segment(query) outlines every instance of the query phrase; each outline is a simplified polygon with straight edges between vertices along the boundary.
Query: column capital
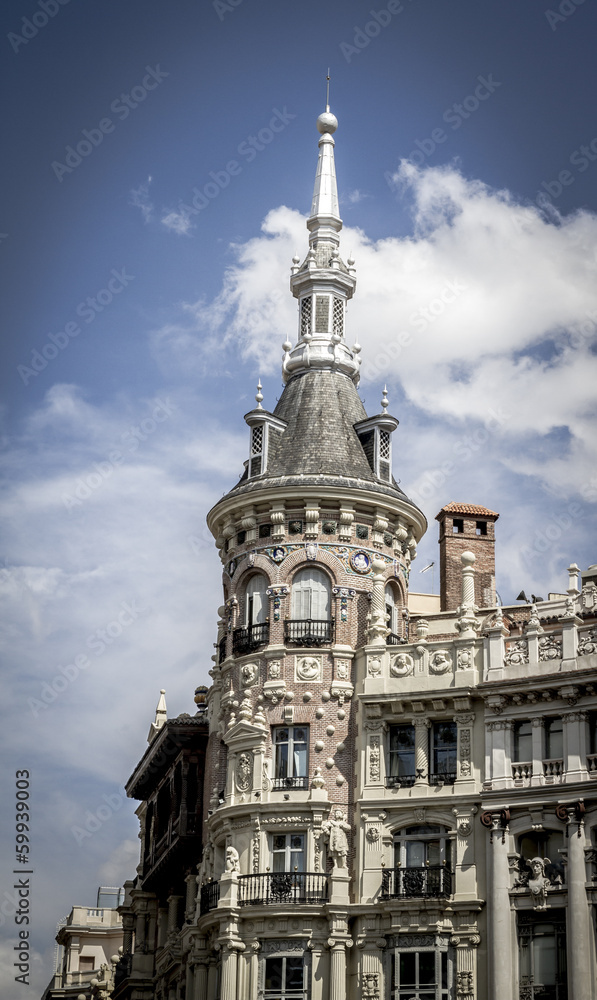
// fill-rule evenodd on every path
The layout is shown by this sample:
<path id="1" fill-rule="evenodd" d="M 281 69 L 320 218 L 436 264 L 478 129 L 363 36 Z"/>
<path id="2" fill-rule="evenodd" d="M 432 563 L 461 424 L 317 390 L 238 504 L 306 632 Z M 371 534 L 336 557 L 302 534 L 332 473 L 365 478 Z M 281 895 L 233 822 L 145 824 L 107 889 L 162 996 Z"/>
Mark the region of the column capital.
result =
<path id="1" fill-rule="evenodd" d="M 508 826 L 510 819 L 510 811 L 508 807 L 505 807 L 500 810 L 490 810 L 482 812 L 480 819 L 481 824 L 487 828 L 490 832 L 490 843 L 493 843 L 493 839 L 494 833 L 501 831 L 502 834 L 501 841 L 503 845 L 505 842 L 505 835 L 508 830 Z"/>

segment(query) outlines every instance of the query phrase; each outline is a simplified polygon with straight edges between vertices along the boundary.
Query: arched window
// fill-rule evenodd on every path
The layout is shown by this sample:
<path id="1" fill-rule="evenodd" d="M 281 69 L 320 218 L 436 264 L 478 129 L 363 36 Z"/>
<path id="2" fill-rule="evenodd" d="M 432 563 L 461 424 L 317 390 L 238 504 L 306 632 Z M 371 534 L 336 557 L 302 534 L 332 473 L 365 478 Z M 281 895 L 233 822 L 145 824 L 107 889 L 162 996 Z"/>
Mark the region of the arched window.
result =
<path id="1" fill-rule="evenodd" d="M 266 591 L 269 583 L 263 574 L 254 574 L 248 581 L 245 592 L 245 624 L 249 626 L 265 622 L 267 615 L 267 598 Z"/>
<path id="2" fill-rule="evenodd" d="M 330 617 L 330 580 L 324 572 L 314 567 L 308 567 L 301 570 L 295 575 L 292 586 L 292 620 L 306 620 L 327 621 Z"/>
<path id="3" fill-rule="evenodd" d="M 429 897 L 434 898 L 452 895 L 451 844 L 446 827 L 424 824 L 405 828 L 396 835 L 394 842 L 394 868 L 385 870 L 382 876 L 382 895 L 387 898 Z"/>

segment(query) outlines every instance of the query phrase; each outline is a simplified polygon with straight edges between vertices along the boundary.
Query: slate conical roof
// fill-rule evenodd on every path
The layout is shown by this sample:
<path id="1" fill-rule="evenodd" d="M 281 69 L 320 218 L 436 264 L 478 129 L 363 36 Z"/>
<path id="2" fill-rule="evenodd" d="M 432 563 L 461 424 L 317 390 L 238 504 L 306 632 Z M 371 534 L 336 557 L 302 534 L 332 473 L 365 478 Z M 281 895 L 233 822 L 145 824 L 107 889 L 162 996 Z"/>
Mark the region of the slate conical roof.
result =
<path id="1" fill-rule="evenodd" d="M 339 125 L 328 105 L 317 121 L 319 151 L 311 212 L 307 221 L 309 252 L 302 264 L 294 257 L 290 283 L 291 289 L 299 304 L 299 328 L 295 347 L 288 340 L 284 345 L 283 374 L 286 385 L 272 415 L 259 406 L 244 417 L 250 426 L 269 421 L 267 456 L 264 473 L 249 476 L 247 469 L 236 487 L 227 495 L 256 494 L 263 490 L 285 486 L 341 486 L 362 488 L 411 503 L 393 479 L 381 479 L 376 474 L 355 427 L 368 419 L 356 387 L 359 381 L 360 349 L 358 343 L 349 348 L 346 338 L 346 305 L 356 287 L 354 261 L 343 262 L 339 253 L 339 234 L 342 228 L 336 182 L 333 135 Z M 398 422 L 384 413 L 378 416 L 391 431 Z"/>

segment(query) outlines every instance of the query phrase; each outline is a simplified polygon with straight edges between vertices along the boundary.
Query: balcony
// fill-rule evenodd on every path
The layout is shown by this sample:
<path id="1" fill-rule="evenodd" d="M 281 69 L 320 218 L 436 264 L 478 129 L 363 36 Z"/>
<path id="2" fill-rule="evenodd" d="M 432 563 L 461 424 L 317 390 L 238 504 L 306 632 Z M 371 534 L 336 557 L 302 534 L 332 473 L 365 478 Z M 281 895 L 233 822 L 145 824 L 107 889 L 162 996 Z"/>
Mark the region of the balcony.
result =
<path id="1" fill-rule="evenodd" d="M 521 785 L 529 784 L 532 774 L 532 762 L 517 762 L 512 764 L 512 776 L 515 783 Z"/>
<path id="2" fill-rule="evenodd" d="M 543 772 L 546 783 L 558 783 L 562 782 L 564 770 L 564 764 L 563 759 L 543 759 Z"/>
<path id="3" fill-rule="evenodd" d="M 238 900 L 241 906 L 252 905 L 273 905 L 288 904 L 292 905 L 313 904 L 325 904 L 328 900 L 328 876 L 324 874 L 297 872 L 271 872 L 262 874 L 240 876 Z"/>
<path id="4" fill-rule="evenodd" d="M 286 643 L 307 647 L 317 647 L 329 645 L 334 641 L 334 618 L 327 620 L 320 620 L 304 619 L 298 620 L 286 619 L 284 625 L 284 639 Z"/>
<path id="5" fill-rule="evenodd" d="M 232 649 L 234 655 L 242 655 L 253 652 L 261 646 L 266 644 L 269 640 L 269 622 L 265 622 L 234 629 L 232 635 Z"/>
<path id="6" fill-rule="evenodd" d="M 415 774 L 406 774 L 404 775 L 386 775 L 386 788 L 392 788 L 411 787 L 415 782 Z"/>
<path id="7" fill-rule="evenodd" d="M 200 892 L 200 915 L 202 916 L 217 907 L 220 896 L 220 886 L 219 882 L 211 882 L 202 886 Z"/>
<path id="8" fill-rule="evenodd" d="M 411 867 L 388 869 L 382 870 L 381 898 L 386 900 L 397 898 L 431 898 L 446 897 L 452 895 L 452 872 L 444 866 Z"/>
<path id="9" fill-rule="evenodd" d="M 587 756 L 587 769 L 590 777 L 594 779 L 597 778 L 597 754 L 591 754 Z"/>
<path id="10" fill-rule="evenodd" d="M 272 779 L 272 790 L 278 790 L 303 789 L 308 789 L 309 785 L 308 776 L 290 776 L 288 777 L 281 777 Z"/>
<path id="11" fill-rule="evenodd" d="M 428 781 L 429 785 L 453 785 L 456 779 L 456 771 L 446 771 L 444 772 L 430 772 L 428 776 Z"/>
<path id="12" fill-rule="evenodd" d="M 568 996 L 567 984 L 563 983 L 552 985 L 536 984 L 526 977 L 522 977 L 519 989 L 519 1000 L 567 1000 Z"/>

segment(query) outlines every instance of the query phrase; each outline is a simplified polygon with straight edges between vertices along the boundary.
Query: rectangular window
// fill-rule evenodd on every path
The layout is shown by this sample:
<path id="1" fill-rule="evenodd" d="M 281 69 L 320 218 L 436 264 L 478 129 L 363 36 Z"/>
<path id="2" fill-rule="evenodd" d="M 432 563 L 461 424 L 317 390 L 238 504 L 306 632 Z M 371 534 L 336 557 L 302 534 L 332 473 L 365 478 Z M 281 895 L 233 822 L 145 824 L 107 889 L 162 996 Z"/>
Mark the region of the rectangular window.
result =
<path id="1" fill-rule="evenodd" d="M 415 779 L 415 728 L 411 725 L 390 726 L 389 753 L 389 762 L 387 783 L 388 787 L 401 786 L 408 786 L 413 784 Z"/>
<path id="2" fill-rule="evenodd" d="M 308 753 L 309 731 L 308 726 L 289 726 L 287 727 L 275 727 L 272 732 L 274 749 L 274 770 L 273 785 L 274 789 L 301 788 L 308 788 Z"/>
<path id="3" fill-rule="evenodd" d="M 456 777 L 457 745 L 457 723 L 450 721 L 433 723 L 431 734 L 431 752 L 429 784 L 446 783 L 453 783 Z"/>
<path id="4" fill-rule="evenodd" d="M 481 536 L 487 536 L 487 522 L 483 521 L 476 521 L 476 535 Z"/>
<path id="5" fill-rule="evenodd" d="M 390 1000 L 448 1000 L 451 995 L 449 984 L 451 973 L 448 951 L 428 950 L 400 951 L 392 952 L 390 962 Z"/>
<path id="6" fill-rule="evenodd" d="M 546 759 L 551 760 L 557 759 L 562 761 L 563 757 L 563 725 L 561 717 L 553 717 L 545 719 L 545 735 Z"/>
<path id="7" fill-rule="evenodd" d="M 312 301 L 310 296 L 301 300 L 300 313 L 300 332 L 302 336 L 311 332 Z"/>
<path id="8" fill-rule="evenodd" d="M 334 297 L 333 302 L 333 332 L 343 337 L 344 331 L 343 319 L 344 317 L 344 305 L 343 300 L 337 297 Z"/>
<path id="9" fill-rule="evenodd" d="M 549 915 L 549 920 L 537 913 L 518 913 L 518 925 L 520 996 L 526 990 L 530 997 L 549 997 L 549 1000 L 567 1000 L 566 951 L 565 923 L 562 911 L 553 910 Z"/>
<path id="10" fill-rule="evenodd" d="M 289 956 L 278 955 L 265 958 L 264 1000 L 303 1000 L 307 995 L 305 988 L 305 969 L 303 956 Z"/>
<path id="11" fill-rule="evenodd" d="M 464 523 L 463 519 L 454 518 L 452 523 L 453 525 L 453 533 L 464 533 Z"/>
<path id="12" fill-rule="evenodd" d="M 79 956 L 79 972 L 91 972 L 95 967 L 95 960 L 93 956 Z"/>
<path id="13" fill-rule="evenodd" d="M 515 723 L 513 735 L 513 762 L 518 763 L 525 762 L 529 763 L 532 762 L 532 726 L 529 720 L 519 722 Z"/>
<path id="14" fill-rule="evenodd" d="M 290 833 L 288 834 L 274 834 L 272 838 L 272 872 L 305 872 L 305 835 L 301 833 Z"/>

